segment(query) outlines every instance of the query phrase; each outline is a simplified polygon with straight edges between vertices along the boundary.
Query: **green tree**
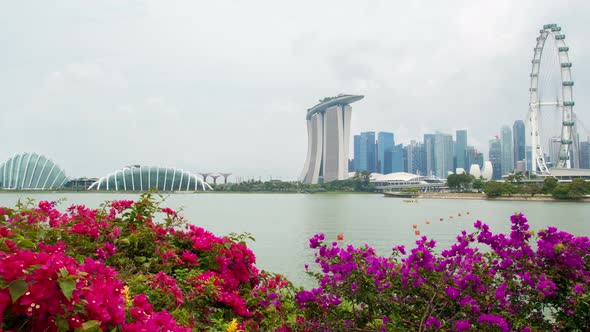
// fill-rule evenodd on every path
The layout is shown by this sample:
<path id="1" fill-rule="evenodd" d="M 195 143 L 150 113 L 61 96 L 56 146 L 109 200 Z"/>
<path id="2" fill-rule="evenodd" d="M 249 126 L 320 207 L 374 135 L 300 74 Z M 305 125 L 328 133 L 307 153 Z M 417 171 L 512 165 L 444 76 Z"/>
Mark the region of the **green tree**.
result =
<path id="1" fill-rule="evenodd" d="M 529 194 L 532 196 L 536 195 L 534 194 L 539 194 L 542 192 L 542 188 L 538 185 L 533 183 L 528 183 L 530 184 L 523 185 L 521 188 L 521 192 L 525 194 Z"/>
<path id="2" fill-rule="evenodd" d="M 543 192 L 547 194 L 551 194 L 556 186 L 557 186 L 558 181 L 556 178 L 552 177 L 546 177 L 544 180 L 543 188 Z"/>
<path id="3" fill-rule="evenodd" d="M 588 184 L 585 180 L 581 179 L 574 179 L 570 185 L 569 194 L 568 193 L 569 198 L 574 199 L 580 199 L 585 197 L 589 190 L 588 185 Z"/>
<path id="4" fill-rule="evenodd" d="M 509 182 L 505 182 L 501 184 L 501 189 L 502 195 L 506 195 L 511 196 L 517 192 L 517 188 L 513 183 Z"/>
<path id="5" fill-rule="evenodd" d="M 494 197 L 501 196 L 503 191 L 502 184 L 496 181 L 489 181 L 485 184 L 484 189 L 484 191 L 486 195 L 490 197 Z"/>
<path id="6" fill-rule="evenodd" d="M 552 196 L 559 199 L 567 199 L 571 197 L 569 197 L 570 187 L 572 185 L 563 183 L 561 184 L 557 184 L 553 189 L 551 193 Z"/>
<path id="7" fill-rule="evenodd" d="M 478 190 L 478 192 L 481 192 L 483 189 L 485 185 L 485 181 L 481 178 L 477 179 L 474 179 L 472 184 L 472 188 Z"/>

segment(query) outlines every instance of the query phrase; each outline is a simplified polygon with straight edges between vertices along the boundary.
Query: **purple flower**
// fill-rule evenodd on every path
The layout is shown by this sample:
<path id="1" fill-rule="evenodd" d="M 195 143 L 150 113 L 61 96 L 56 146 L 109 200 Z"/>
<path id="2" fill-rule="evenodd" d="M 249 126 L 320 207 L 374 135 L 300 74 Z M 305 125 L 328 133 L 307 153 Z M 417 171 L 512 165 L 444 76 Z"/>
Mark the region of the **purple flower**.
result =
<path id="1" fill-rule="evenodd" d="M 461 332 L 469 330 L 471 328 L 471 324 L 466 320 L 460 320 L 455 323 L 455 329 L 457 332 Z"/>
<path id="2" fill-rule="evenodd" d="M 449 286 L 448 285 L 445 289 L 445 291 L 449 297 L 453 300 L 456 300 L 458 297 L 460 293 L 460 291 L 456 288 Z"/>

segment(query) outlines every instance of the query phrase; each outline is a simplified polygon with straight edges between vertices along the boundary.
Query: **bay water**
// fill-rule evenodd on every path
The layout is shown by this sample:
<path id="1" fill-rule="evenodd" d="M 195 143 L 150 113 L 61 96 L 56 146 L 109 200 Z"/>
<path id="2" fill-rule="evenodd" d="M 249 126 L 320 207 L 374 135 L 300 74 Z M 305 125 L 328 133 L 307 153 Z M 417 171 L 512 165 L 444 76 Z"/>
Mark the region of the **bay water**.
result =
<path id="1" fill-rule="evenodd" d="M 436 240 L 438 250 L 448 248 L 463 229 L 473 230 L 472 224 L 478 219 L 488 224 L 494 232 L 504 232 L 510 229 L 510 214 L 523 212 L 535 231 L 550 226 L 581 236 L 590 236 L 590 204 L 578 202 L 465 200 L 453 199 L 419 199 L 416 203 L 396 198 L 387 198 L 378 194 L 236 194 L 210 193 L 192 194 L 165 194 L 164 206 L 182 210 L 181 214 L 191 223 L 204 228 L 220 236 L 235 232 L 250 232 L 256 240 L 248 244 L 257 256 L 257 268 L 286 275 L 295 285 L 311 287 L 315 284 L 305 273 L 304 264 L 313 265 L 314 259 L 308 240 L 316 233 L 324 233 L 328 242 L 336 241 L 338 234 L 344 235 L 340 245 L 352 244 L 356 246 L 367 244 L 374 247 L 380 255 L 389 255 L 394 245 L 412 246 L 417 239 L 413 227 L 415 223 L 420 233 Z M 4 193 L 0 194 L 0 206 L 13 206 L 19 200 L 27 199 L 56 201 L 63 198 L 59 206 L 61 212 L 73 204 L 83 204 L 96 209 L 104 201 L 124 199 L 136 200 L 140 194 L 104 193 Z"/>

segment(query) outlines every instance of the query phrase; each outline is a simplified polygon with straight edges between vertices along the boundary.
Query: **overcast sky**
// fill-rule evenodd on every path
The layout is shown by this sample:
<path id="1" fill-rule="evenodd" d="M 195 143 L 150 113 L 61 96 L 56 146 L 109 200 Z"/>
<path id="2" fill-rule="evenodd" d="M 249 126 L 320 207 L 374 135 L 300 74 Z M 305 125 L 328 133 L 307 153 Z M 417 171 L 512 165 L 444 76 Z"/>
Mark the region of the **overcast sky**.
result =
<path id="1" fill-rule="evenodd" d="M 397 143 L 406 143 L 436 130 L 452 134 L 457 129 L 468 128 L 468 142 L 487 153 L 487 141 L 499 132 L 501 126 L 527 116 L 529 77 L 535 39 L 543 24 L 556 23 L 563 27 L 573 64 L 574 96 L 579 117 L 590 126 L 589 102 L 590 72 L 590 1 L 512 1 L 307 1 L 226 1 L 114 1 L 16 1 L 0 0 L 0 161 L 22 151 L 41 152 L 56 161 L 70 177 L 86 176 L 98 177 L 130 164 L 177 166 L 195 172 L 232 172 L 242 177 L 297 179 L 304 162 L 307 145 L 305 112 L 321 98 L 342 93 L 365 94 L 365 99 L 353 104 L 352 133 L 363 131 L 394 131 Z"/>

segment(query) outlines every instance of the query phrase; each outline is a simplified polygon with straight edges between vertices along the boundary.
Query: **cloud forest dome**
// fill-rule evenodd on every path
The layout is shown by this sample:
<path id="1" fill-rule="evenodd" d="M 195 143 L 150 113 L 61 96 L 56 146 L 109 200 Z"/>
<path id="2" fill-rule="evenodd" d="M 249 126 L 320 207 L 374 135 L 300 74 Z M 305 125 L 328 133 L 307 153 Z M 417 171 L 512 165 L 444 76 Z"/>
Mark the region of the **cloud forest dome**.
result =
<path id="1" fill-rule="evenodd" d="M 171 167 L 131 165 L 113 172 L 100 178 L 87 189 L 92 190 L 121 191 L 145 191 L 154 188 L 160 191 L 183 191 L 212 190 L 211 186 L 194 174 L 184 170 Z"/>
<path id="2" fill-rule="evenodd" d="M 8 190 L 36 190 L 59 189 L 68 181 L 64 171 L 55 163 L 50 159 L 43 155 L 35 153 L 20 153 L 15 155 L 0 165 L 0 188 Z"/>

